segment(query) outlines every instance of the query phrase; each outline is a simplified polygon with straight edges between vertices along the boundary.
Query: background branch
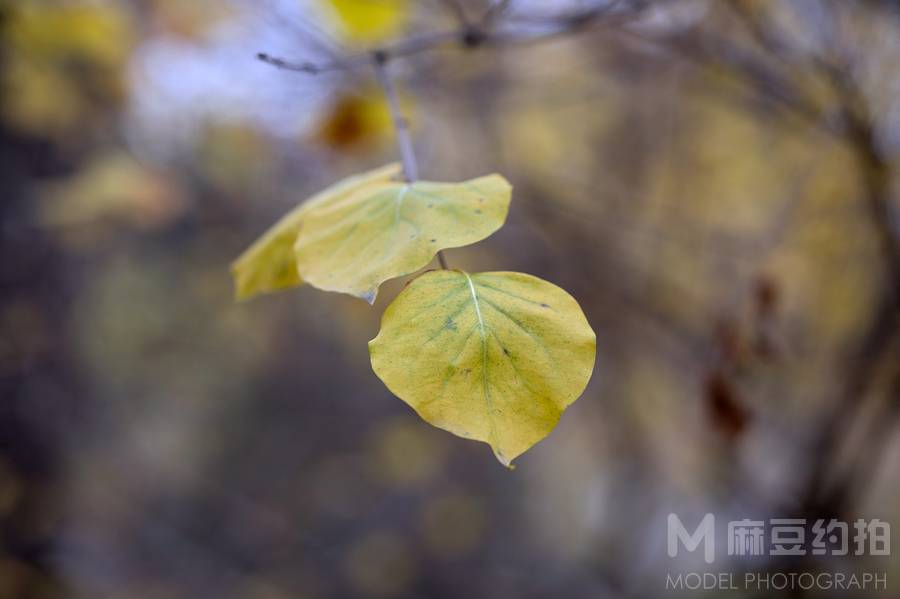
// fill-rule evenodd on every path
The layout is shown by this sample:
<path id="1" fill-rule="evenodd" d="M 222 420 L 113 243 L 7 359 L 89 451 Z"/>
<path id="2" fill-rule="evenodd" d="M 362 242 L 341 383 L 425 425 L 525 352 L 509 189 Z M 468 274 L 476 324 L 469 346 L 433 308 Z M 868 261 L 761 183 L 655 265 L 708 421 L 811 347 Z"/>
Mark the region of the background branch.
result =
<path id="1" fill-rule="evenodd" d="M 497 20 L 502 12 L 506 10 L 508 3 L 498 3 L 497 10 L 489 10 L 479 23 L 464 23 L 455 29 L 416 35 L 357 54 L 350 55 L 327 62 L 292 61 L 262 52 L 257 54 L 257 59 L 279 68 L 311 74 L 358 69 L 369 65 L 372 54 L 377 53 L 385 62 L 432 51 L 442 47 L 455 46 L 462 48 L 472 48 L 484 46 L 500 46 L 538 43 L 604 26 L 622 25 L 642 14 L 649 4 L 642 2 L 635 2 L 630 10 L 616 10 L 623 3 L 617 0 L 602 5 L 559 15 L 535 17 L 531 18 L 519 17 L 508 19 L 506 25 L 529 25 L 539 30 L 531 30 L 502 28 L 503 23 Z"/>

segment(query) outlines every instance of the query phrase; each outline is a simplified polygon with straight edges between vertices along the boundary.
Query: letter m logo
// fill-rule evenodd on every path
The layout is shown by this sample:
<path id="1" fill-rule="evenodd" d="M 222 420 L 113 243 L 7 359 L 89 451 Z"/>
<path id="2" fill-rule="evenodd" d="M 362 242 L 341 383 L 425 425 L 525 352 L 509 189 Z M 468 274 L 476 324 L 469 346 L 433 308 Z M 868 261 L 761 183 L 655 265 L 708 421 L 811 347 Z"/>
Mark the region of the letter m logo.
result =
<path id="1" fill-rule="evenodd" d="M 676 514 L 670 513 L 668 517 L 668 536 L 667 549 L 669 557 L 676 557 L 678 553 L 678 547 L 679 541 L 689 553 L 696 550 L 702 541 L 704 545 L 704 558 L 707 564 L 713 564 L 715 553 L 715 516 L 711 513 L 706 514 L 693 534 L 689 534 Z"/>

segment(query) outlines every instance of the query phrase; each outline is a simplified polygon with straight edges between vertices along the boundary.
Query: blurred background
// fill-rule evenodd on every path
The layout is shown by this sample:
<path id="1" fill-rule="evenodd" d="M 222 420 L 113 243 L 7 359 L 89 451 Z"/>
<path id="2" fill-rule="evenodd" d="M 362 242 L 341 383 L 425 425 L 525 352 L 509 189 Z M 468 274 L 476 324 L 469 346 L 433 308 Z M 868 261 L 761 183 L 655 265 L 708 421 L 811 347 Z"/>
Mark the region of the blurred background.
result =
<path id="1" fill-rule="evenodd" d="M 719 518 L 865 518 L 900 523 L 900 203 L 900 8 L 888 0 L 451 1 L 357 0 L 16 0 L 0 3 L 0 180 L 2 184 L 2 256 L 0 263 L 0 598 L 593 597 L 665 597 L 665 574 L 677 569 L 887 572 L 889 597 L 900 568 L 896 557 L 790 558 L 719 559 L 714 567 L 666 556 L 666 515 L 677 512 L 691 529 L 707 511 Z M 398 156 L 384 101 L 370 67 L 342 63 L 371 49 L 449 31 L 446 42 L 390 62 L 413 132 L 422 178 L 453 181 L 500 171 L 515 185 L 508 225 L 478 246 L 446 252 L 451 266 L 474 270 L 522 270 L 552 281 L 576 296 L 598 335 L 598 359 L 592 382 L 551 435 L 505 470 L 486 447 L 432 428 L 387 391 L 371 371 L 366 345 L 403 280 L 385 285 L 374 308 L 357 299 L 304 287 L 235 304 L 228 264 L 270 225 L 305 197 L 345 176 L 393 161 Z M 315 75 L 276 68 L 256 59 L 256 53 L 338 67 Z"/>

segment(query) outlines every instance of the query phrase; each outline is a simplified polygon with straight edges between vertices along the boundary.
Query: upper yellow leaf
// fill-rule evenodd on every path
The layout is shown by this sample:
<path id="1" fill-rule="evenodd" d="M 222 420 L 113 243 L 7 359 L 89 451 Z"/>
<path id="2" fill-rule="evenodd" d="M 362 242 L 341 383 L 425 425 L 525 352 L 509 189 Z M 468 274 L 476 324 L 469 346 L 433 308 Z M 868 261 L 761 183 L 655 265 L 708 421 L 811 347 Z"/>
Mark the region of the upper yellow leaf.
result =
<path id="1" fill-rule="evenodd" d="M 304 282 L 298 273 L 293 249 L 305 214 L 314 207 L 329 201 L 338 201 L 350 195 L 355 191 L 370 184 L 389 181 L 400 174 L 401 168 L 399 164 L 391 164 L 372 171 L 345 179 L 327 188 L 296 207 L 273 226 L 232 264 L 232 272 L 235 282 L 235 291 L 237 299 L 246 299 L 260 293 L 270 292 L 299 285 Z"/>
<path id="2" fill-rule="evenodd" d="M 507 215 L 511 192 L 510 184 L 500 175 L 494 174 L 460 183 L 439 183 L 420 181 L 413 183 L 379 180 L 371 181 L 350 193 L 319 204 L 305 214 L 295 248 L 298 271 L 305 281 L 320 289 L 348 293 L 373 302 L 380 284 L 386 280 L 414 272 L 426 266 L 441 249 L 470 245 L 485 238 L 501 227 Z"/>
<path id="3" fill-rule="evenodd" d="M 595 357 L 595 335 L 576 301 L 561 288 L 531 275 L 511 272 L 495 272 L 470 275 L 459 270 L 430 271 L 411 282 L 385 310 L 379 335 L 368 343 L 373 370 L 391 391 L 416 410 L 425 421 L 460 436 L 489 443 L 499 461 L 508 467 L 511 461 L 552 432 L 563 410 L 580 396 L 592 374 Z"/>

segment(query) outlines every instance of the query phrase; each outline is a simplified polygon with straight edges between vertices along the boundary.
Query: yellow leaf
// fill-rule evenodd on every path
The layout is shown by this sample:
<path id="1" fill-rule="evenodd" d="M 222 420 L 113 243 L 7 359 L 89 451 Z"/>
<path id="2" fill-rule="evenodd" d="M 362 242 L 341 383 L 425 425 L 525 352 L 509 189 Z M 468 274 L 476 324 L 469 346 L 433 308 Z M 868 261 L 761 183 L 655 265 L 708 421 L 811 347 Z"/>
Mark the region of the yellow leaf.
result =
<path id="1" fill-rule="evenodd" d="M 326 0 L 325 2 L 332 10 L 347 41 L 365 44 L 378 42 L 399 34 L 407 22 L 409 14 L 409 0 Z"/>
<path id="2" fill-rule="evenodd" d="M 271 292 L 300 285 L 304 282 L 298 273 L 293 248 L 300 230 L 303 218 L 310 209 L 328 201 L 340 201 L 354 192 L 371 184 L 388 181 L 401 173 L 400 164 L 392 164 L 349 178 L 327 188 L 296 207 L 273 226 L 232 264 L 232 272 L 235 282 L 236 299 L 247 299 L 257 294 Z"/>
<path id="3" fill-rule="evenodd" d="M 494 272 L 469 275 L 459 270 L 430 271 L 411 282 L 385 310 L 379 335 L 368 343 L 373 370 L 391 391 L 408 404 L 426 421 L 455 435 L 488 443 L 499 461 L 506 465 L 553 431 L 563 410 L 581 395 L 592 373 L 595 357 L 595 335 L 576 301 L 567 292 L 548 282 L 524 273 Z"/>
<path id="4" fill-rule="evenodd" d="M 339 198 L 331 198 L 309 210 L 303 218 L 303 226 L 294 248 L 298 270 L 305 281 L 320 289 L 348 293 L 374 303 L 379 285 L 386 280 L 414 272 L 426 266 L 441 249 L 465 246 L 484 239 L 501 227 L 507 215 L 512 188 L 502 176 L 495 174 L 459 183 L 372 181 Z"/>

